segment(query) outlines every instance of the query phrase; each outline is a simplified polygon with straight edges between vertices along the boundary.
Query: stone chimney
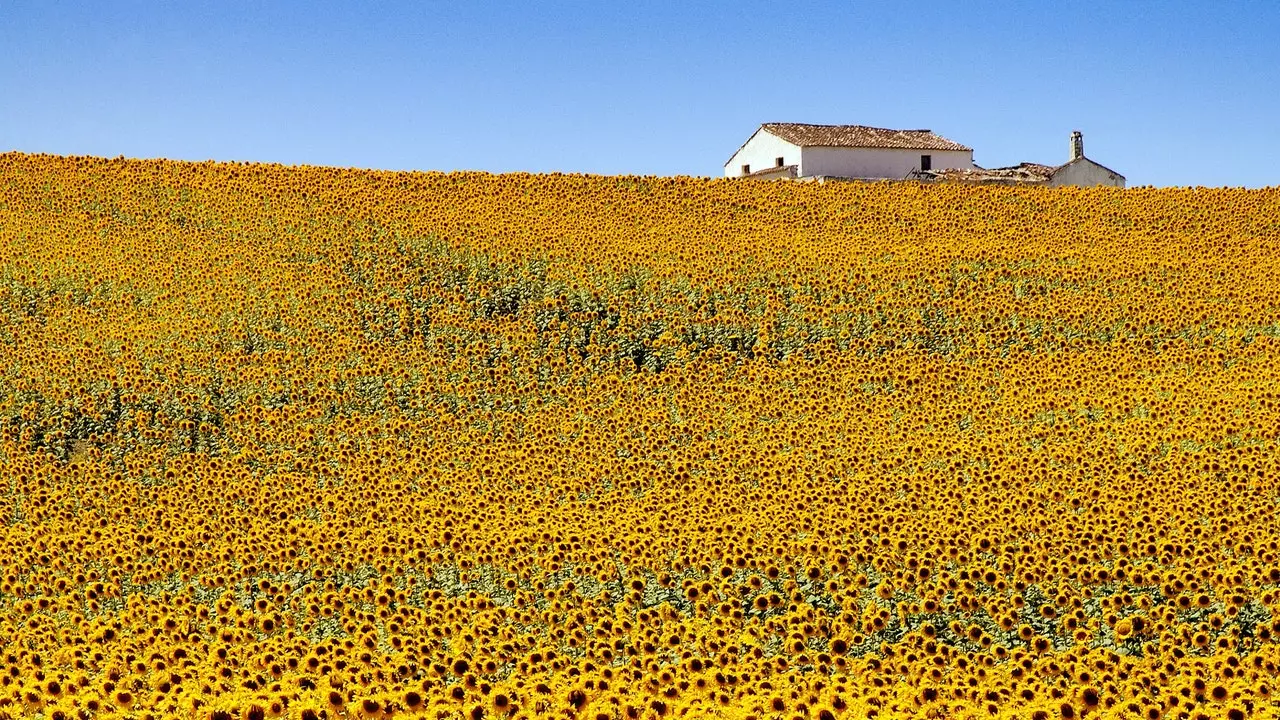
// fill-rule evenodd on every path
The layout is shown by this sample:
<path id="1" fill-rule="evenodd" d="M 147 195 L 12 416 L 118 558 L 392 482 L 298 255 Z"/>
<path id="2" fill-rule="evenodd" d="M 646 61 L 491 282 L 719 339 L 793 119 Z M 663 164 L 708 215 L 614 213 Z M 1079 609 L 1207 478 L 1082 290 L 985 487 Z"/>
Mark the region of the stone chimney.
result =
<path id="1" fill-rule="evenodd" d="M 1076 130 L 1071 133 L 1070 140 L 1070 160 L 1073 161 L 1078 159 L 1084 157 L 1083 142 L 1082 132 Z"/>

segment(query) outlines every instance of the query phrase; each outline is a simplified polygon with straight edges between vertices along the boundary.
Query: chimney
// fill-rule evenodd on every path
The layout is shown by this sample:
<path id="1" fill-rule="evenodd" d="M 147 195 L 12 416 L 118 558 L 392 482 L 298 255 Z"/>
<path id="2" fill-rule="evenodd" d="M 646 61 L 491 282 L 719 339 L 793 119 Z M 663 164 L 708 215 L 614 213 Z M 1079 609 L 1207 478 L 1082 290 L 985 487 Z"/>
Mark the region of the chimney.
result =
<path id="1" fill-rule="evenodd" d="M 1073 161 L 1078 159 L 1084 157 L 1083 142 L 1082 132 L 1076 130 L 1071 133 L 1070 140 L 1070 160 Z"/>

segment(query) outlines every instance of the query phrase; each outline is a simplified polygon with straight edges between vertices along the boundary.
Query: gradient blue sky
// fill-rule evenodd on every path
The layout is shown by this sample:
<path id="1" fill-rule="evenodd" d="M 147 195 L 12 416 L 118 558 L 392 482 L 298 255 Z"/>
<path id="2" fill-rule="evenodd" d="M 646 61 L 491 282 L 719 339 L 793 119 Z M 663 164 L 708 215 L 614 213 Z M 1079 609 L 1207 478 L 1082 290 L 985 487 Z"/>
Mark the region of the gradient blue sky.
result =
<path id="1" fill-rule="evenodd" d="M 973 147 L 979 165 L 1065 161 L 1071 129 L 1084 131 L 1087 155 L 1123 173 L 1133 185 L 1280 185 L 1280 1 L 1147 2 L 1136 0 L 1025 2 L 946 1 L 882 2 L 457 2 L 65 2 L 0 0 L 0 150 L 110 156 L 237 160 L 409 169 L 719 175 L 727 158 L 762 121 L 789 121 L 927 128 Z"/>

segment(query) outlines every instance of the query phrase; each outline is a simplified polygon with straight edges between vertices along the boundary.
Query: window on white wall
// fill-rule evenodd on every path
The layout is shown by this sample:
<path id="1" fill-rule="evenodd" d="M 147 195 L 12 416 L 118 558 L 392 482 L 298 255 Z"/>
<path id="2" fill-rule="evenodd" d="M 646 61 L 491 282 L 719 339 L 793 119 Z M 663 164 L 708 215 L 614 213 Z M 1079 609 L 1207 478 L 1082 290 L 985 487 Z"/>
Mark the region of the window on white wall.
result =
<path id="1" fill-rule="evenodd" d="M 741 167 L 741 173 L 744 175 L 750 174 L 750 164 L 743 164 Z"/>
<path id="2" fill-rule="evenodd" d="M 920 170 L 925 171 L 931 170 L 931 155 L 924 154 L 920 156 Z"/>
<path id="3" fill-rule="evenodd" d="M 777 157 L 776 160 L 776 167 L 783 167 L 784 165 L 784 157 Z"/>

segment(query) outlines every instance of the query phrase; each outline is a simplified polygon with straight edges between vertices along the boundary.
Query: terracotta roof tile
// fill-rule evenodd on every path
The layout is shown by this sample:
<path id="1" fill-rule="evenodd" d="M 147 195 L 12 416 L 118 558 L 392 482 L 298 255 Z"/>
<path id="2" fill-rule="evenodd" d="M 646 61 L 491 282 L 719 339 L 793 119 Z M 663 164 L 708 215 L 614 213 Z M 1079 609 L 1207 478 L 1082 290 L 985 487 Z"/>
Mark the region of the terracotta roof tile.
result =
<path id="1" fill-rule="evenodd" d="M 820 146 L 911 149 L 947 151 L 970 151 L 970 148 L 937 135 L 928 130 L 897 130 L 857 125 L 823 125 L 792 123 L 765 123 L 760 128 L 786 141 L 799 146 Z"/>
<path id="2" fill-rule="evenodd" d="M 798 166 L 793 164 L 782 166 L 772 166 L 754 171 L 743 177 L 757 177 L 766 176 L 785 175 L 789 177 L 796 177 Z"/>

